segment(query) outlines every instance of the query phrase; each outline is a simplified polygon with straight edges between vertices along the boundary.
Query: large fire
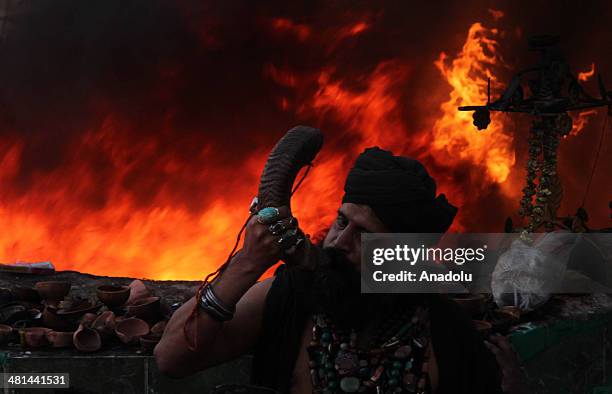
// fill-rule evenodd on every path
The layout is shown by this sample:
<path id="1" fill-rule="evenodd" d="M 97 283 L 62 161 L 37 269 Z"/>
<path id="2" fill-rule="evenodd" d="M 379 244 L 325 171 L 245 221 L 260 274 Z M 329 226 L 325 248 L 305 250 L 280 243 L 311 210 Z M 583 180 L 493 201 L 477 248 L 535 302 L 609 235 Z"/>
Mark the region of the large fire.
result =
<path id="1" fill-rule="evenodd" d="M 200 279 L 224 262 L 247 215 L 248 206 L 257 188 L 257 180 L 268 153 L 279 135 L 254 134 L 250 142 L 254 148 L 239 156 L 218 154 L 219 147 L 212 143 L 184 151 L 179 158 L 172 144 L 182 131 L 173 129 L 173 110 L 168 112 L 161 127 L 161 137 L 148 138 L 144 132 L 128 138 L 129 131 L 138 126 L 109 111 L 102 102 L 100 112 L 105 113 L 99 128 L 84 130 L 70 148 L 71 155 L 60 159 L 52 171 L 30 173 L 28 191 L 20 193 L 12 190 L 29 145 L 25 138 L 3 139 L 0 143 L 0 182 L 3 197 L 0 207 L 0 260 L 4 262 L 51 260 L 60 270 L 74 270 L 101 275 L 140 277 L 159 279 Z M 446 193 L 452 203 L 461 207 L 470 205 L 475 186 L 480 190 L 498 188 L 505 198 L 515 198 L 519 192 L 510 187 L 509 176 L 515 164 L 513 140 L 502 119 L 495 118 L 486 132 L 476 133 L 470 113 L 456 111 L 459 105 L 486 103 L 487 78 L 491 78 L 492 94 L 499 94 L 500 82 L 495 73 L 503 65 L 498 45 L 499 31 L 477 22 L 470 26 L 461 51 L 455 56 L 441 54 L 437 60 L 432 59 L 428 66 L 439 72 L 432 85 L 444 93 L 435 104 L 436 115 L 417 128 L 406 118 L 402 88 L 414 77 L 411 64 L 401 59 L 385 58 L 365 74 L 346 73 L 334 56 L 339 49 L 357 45 L 358 39 L 376 27 L 373 19 L 363 16 L 323 29 L 286 17 L 265 19 L 266 29 L 276 37 L 320 46 L 326 60 L 315 72 L 305 72 L 284 61 L 265 61 L 260 76 L 283 88 L 270 101 L 286 112 L 321 126 L 325 134 L 326 142 L 309 175 L 292 201 L 294 213 L 307 233 L 318 237 L 332 221 L 339 204 L 345 175 L 354 159 L 364 148 L 375 145 L 423 160 L 438 181 L 438 191 Z M 110 160 L 111 175 L 103 178 L 97 171 L 95 158 L 104 156 Z M 169 82 L 179 77 L 181 68 L 172 64 L 158 65 Z M 201 35 L 205 44 L 218 49 L 224 42 L 206 30 Z M 470 177 L 458 180 L 450 169 L 456 166 L 469 169 Z M 151 93 L 172 98 L 172 90 L 163 85 Z M 466 229 L 461 209 L 453 229 Z M 192 196 L 192 203 L 178 203 L 177 195 Z M 163 174 L 168 181 L 159 185 L 154 174 Z M 232 130 L 219 128 L 216 133 L 226 133 L 231 138 Z M 138 192 L 136 197 L 125 192 L 127 186 Z M 496 11 L 494 20 L 502 19 L 503 13 Z M 324 127 L 331 122 L 338 128 L 330 130 Z M 251 126 L 232 123 L 234 128 Z M 229 148 L 241 141 L 229 141 Z M 189 146 L 187 136 L 181 146 Z M 95 194 L 103 189 L 103 198 Z M 205 206 L 196 202 L 205 198 Z"/>
<path id="2" fill-rule="evenodd" d="M 443 116 L 434 123 L 433 149 L 444 152 L 443 158 L 453 164 L 457 159 L 468 160 L 485 170 L 487 177 L 491 182 L 500 183 L 505 182 L 515 161 L 512 135 L 504 131 L 504 125 L 499 116 L 494 115 L 490 126 L 486 132 L 475 136 L 471 112 L 457 112 L 457 106 L 487 103 L 487 79 L 491 81 L 491 95 L 498 93 L 498 88 L 501 84 L 494 74 L 495 68 L 502 64 L 496 39 L 498 29 L 487 29 L 478 22 L 470 27 L 467 39 L 459 56 L 449 62 L 447 54 L 442 53 L 435 65 L 453 88 L 450 99 L 441 105 Z"/>
<path id="3" fill-rule="evenodd" d="M 361 88 L 356 91 L 346 87 L 346 81 L 330 79 L 333 70 L 323 70 L 317 79 L 319 88 L 309 104 L 310 109 L 324 115 L 330 112 L 345 125 L 344 133 L 349 134 L 353 143 L 341 152 L 350 159 L 367 147 L 376 145 L 390 149 L 397 153 L 415 156 L 424 161 L 433 161 L 436 166 L 453 166 L 465 162 L 476 172 L 484 171 L 487 175 L 479 185 L 483 190 L 496 183 L 510 197 L 516 196 L 517 191 L 510 188 L 506 181 L 515 161 L 512 139 L 500 119 L 485 133 L 476 134 L 472 123 L 471 114 L 457 111 L 458 106 L 470 103 L 485 103 L 487 96 L 487 78 L 491 78 L 494 91 L 499 85 L 493 71 L 502 64 L 494 37 L 499 33 L 496 29 L 487 29 L 478 22 L 470 27 L 462 51 L 447 65 L 448 56 L 443 53 L 435 63 L 444 78 L 441 83 L 447 82 L 452 88 L 449 99 L 440 105 L 441 115 L 434 123 L 431 131 L 412 130 L 401 116 L 401 91 L 394 87 L 411 76 L 407 65 L 392 61 L 380 63 L 371 74 L 363 78 Z M 467 191 L 460 182 L 434 174 L 439 180 L 439 190 L 451 195 L 452 202 L 460 206 L 468 199 L 473 190 Z M 339 160 L 337 151 L 333 163 L 324 162 L 325 167 L 331 169 L 331 174 L 342 174 L 348 170 L 346 160 Z M 341 181 L 336 178 L 332 187 L 330 196 L 341 195 Z M 461 213 L 452 229 L 457 230 L 463 229 Z M 328 184 L 318 179 L 315 171 L 310 185 Z M 316 208 L 317 212 L 331 212 L 323 205 Z"/>

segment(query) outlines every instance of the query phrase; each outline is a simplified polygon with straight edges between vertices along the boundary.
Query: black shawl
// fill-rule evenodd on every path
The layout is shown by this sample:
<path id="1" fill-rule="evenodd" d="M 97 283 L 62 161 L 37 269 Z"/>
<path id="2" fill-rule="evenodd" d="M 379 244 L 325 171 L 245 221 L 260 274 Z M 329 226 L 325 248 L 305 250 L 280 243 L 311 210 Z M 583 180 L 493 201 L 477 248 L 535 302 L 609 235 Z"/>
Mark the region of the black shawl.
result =
<path id="1" fill-rule="evenodd" d="M 275 278 L 267 296 L 260 337 L 256 347 L 251 380 L 253 384 L 272 388 L 282 393 L 288 393 L 304 327 L 311 314 L 305 300 L 312 278 L 312 274 L 297 267 L 288 268 L 282 264 L 275 273 Z M 458 304 L 443 296 L 431 295 L 428 299 L 431 327 L 431 334 L 439 372 L 439 380 L 437 394 L 492 394 L 501 393 L 500 383 L 501 375 L 494 357 L 486 348 L 471 323 L 470 319 Z M 406 297 L 414 296 L 406 293 Z"/>

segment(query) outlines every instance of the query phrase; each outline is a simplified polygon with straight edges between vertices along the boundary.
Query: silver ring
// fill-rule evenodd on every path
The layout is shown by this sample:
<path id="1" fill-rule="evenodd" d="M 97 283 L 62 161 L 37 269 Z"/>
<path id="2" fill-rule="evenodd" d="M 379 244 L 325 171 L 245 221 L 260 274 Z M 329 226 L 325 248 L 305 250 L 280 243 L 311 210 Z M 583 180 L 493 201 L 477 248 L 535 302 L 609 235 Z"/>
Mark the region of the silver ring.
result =
<path id="1" fill-rule="evenodd" d="M 283 250 L 286 250 L 291 248 L 297 242 L 297 238 L 298 230 L 296 229 L 291 229 L 289 230 L 288 230 L 279 238 L 278 243 Z"/>
<path id="2" fill-rule="evenodd" d="M 305 241 L 305 237 L 301 231 L 300 231 L 297 237 L 295 244 L 283 251 L 285 255 L 291 255 L 296 252 Z"/>
<path id="3" fill-rule="evenodd" d="M 286 231 L 287 230 L 293 227 L 296 227 L 297 220 L 293 217 L 291 217 L 291 218 L 278 221 L 276 223 L 272 224 L 268 227 L 268 229 L 272 235 L 276 236 L 280 235 Z"/>

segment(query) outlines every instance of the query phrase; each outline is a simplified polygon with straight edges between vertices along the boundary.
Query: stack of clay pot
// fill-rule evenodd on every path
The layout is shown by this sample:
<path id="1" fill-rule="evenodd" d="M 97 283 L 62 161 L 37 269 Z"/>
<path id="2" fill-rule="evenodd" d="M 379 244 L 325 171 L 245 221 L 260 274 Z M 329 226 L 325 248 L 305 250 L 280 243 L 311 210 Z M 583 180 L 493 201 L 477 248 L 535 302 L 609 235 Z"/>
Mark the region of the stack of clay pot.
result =
<path id="1" fill-rule="evenodd" d="M 151 348 L 150 343 L 151 338 L 159 340 L 154 333 L 159 331 L 159 327 L 165 326 L 160 305 L 160 298 L 151 295 L 141 280 L 135 280 L 128 286 L 122 286 L 106 285 L 98 287 L 97 292 L 98 299 L 108 308 L 99 315 L 85 315 L 74 335 L 74 345 L 79 351 L 89 352 L 99 350 L 104 342 L 112 342 L 115 338 L 127 345 L 135 345 L 142 344 L 144 350 L 148 352 Z"/>
<path id="2" fill-rule="evenodd" d="M 37 282 L 34 289 L 18 287 L 12 291 L 13 298 L 17 298 L 18 302 L 6 303 L 0 307 L 0 322 L 6 322 L 10 324 L 0 324 L 0 345 L 12 342 L 19 341 L 24 348 L 33 348 L 48 347 L 59 348 L 74 347 L 81 352 L 95 352 L 107 344 L 141 345 L 144 351 L 150 352 L 161 337 L 170 311 L 164 310 L 159 297 L 151 295 L 141 280 L 135 280 L 128 286 L 103 285 L 97 288 L 96 295 L 101 304 L 86 300 L 67 298 L 71 286 L 70 282 L 62 281 Z"/>
<path id="3" fill-rule="evenodd" d="M 0 317 L 4 323 L 9 324 L 0 326 L 0 343 L 19 341 L 24 348 L 36 348 L 48 346 L 57 347 L 63 347 L 72 346 L 72 336 L 77 321 L 85 312 L 98 310 L 99 306 L 84 300 L 71 301 L 65 304 L 66 297 L 70 291 L 71 283 L 66 281 L 43 281 L 36 284 L 34 288 L 20 287 L 15 287 L 11 292 L 15 302 L 4 304 L 0 309 Z"/>

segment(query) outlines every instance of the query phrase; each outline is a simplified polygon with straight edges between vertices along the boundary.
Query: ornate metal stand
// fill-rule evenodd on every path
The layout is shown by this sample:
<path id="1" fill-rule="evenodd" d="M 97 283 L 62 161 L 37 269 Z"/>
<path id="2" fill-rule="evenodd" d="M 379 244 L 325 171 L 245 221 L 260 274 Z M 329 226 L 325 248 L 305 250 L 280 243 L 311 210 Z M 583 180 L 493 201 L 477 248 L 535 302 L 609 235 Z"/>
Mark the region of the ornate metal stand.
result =
<path id="1" fill-rule="evenodd" d="M 608 115 L 612 117 L 612 92 L 606 91 L 601 75 L 597 75 L 601 98 L 595 98 L 585 92 L 578 80 L 572 73 L 558 45 L 560 38 L 553 36 L 537 36 L 529 40 L 530 50 L 540 51 L 541 59 L 538 65 L 518 72 L 498 100 L 490 102 L 490 80 L 487 104 L 482 106 L 469 106 L 459 107 L 459 111 L 473 111 L 474 125 L 480 130 L 486 129 L 490 121 L 490 111 L 529 113 L 534 116 L 530 132 L 529 145 L 529 158 L 527 162 L 527 178 L 520 204 L 519 215 L 529 220 L 526 226 L 520 230 L 526 233 L 536 232 L 542 225 L 546 231 L 551 231 L 561 223 L 557 215 L 562 195 L 562 187 L 557 171 L 557 150 L 560 138 L 567 135 L 572 130 L 572 120 L 567 112 L 604 106 L 608 106 Z M 520 78 L 528 74 L 536 76 L 528 81 L 528 87 L 531 95 L 525 98 Z M 581 206 L 576 216 L 583 216 L 583 222 L 587 217 Z M 515 231 L 511 222 L 505 226 L 510 231 Z"/>

